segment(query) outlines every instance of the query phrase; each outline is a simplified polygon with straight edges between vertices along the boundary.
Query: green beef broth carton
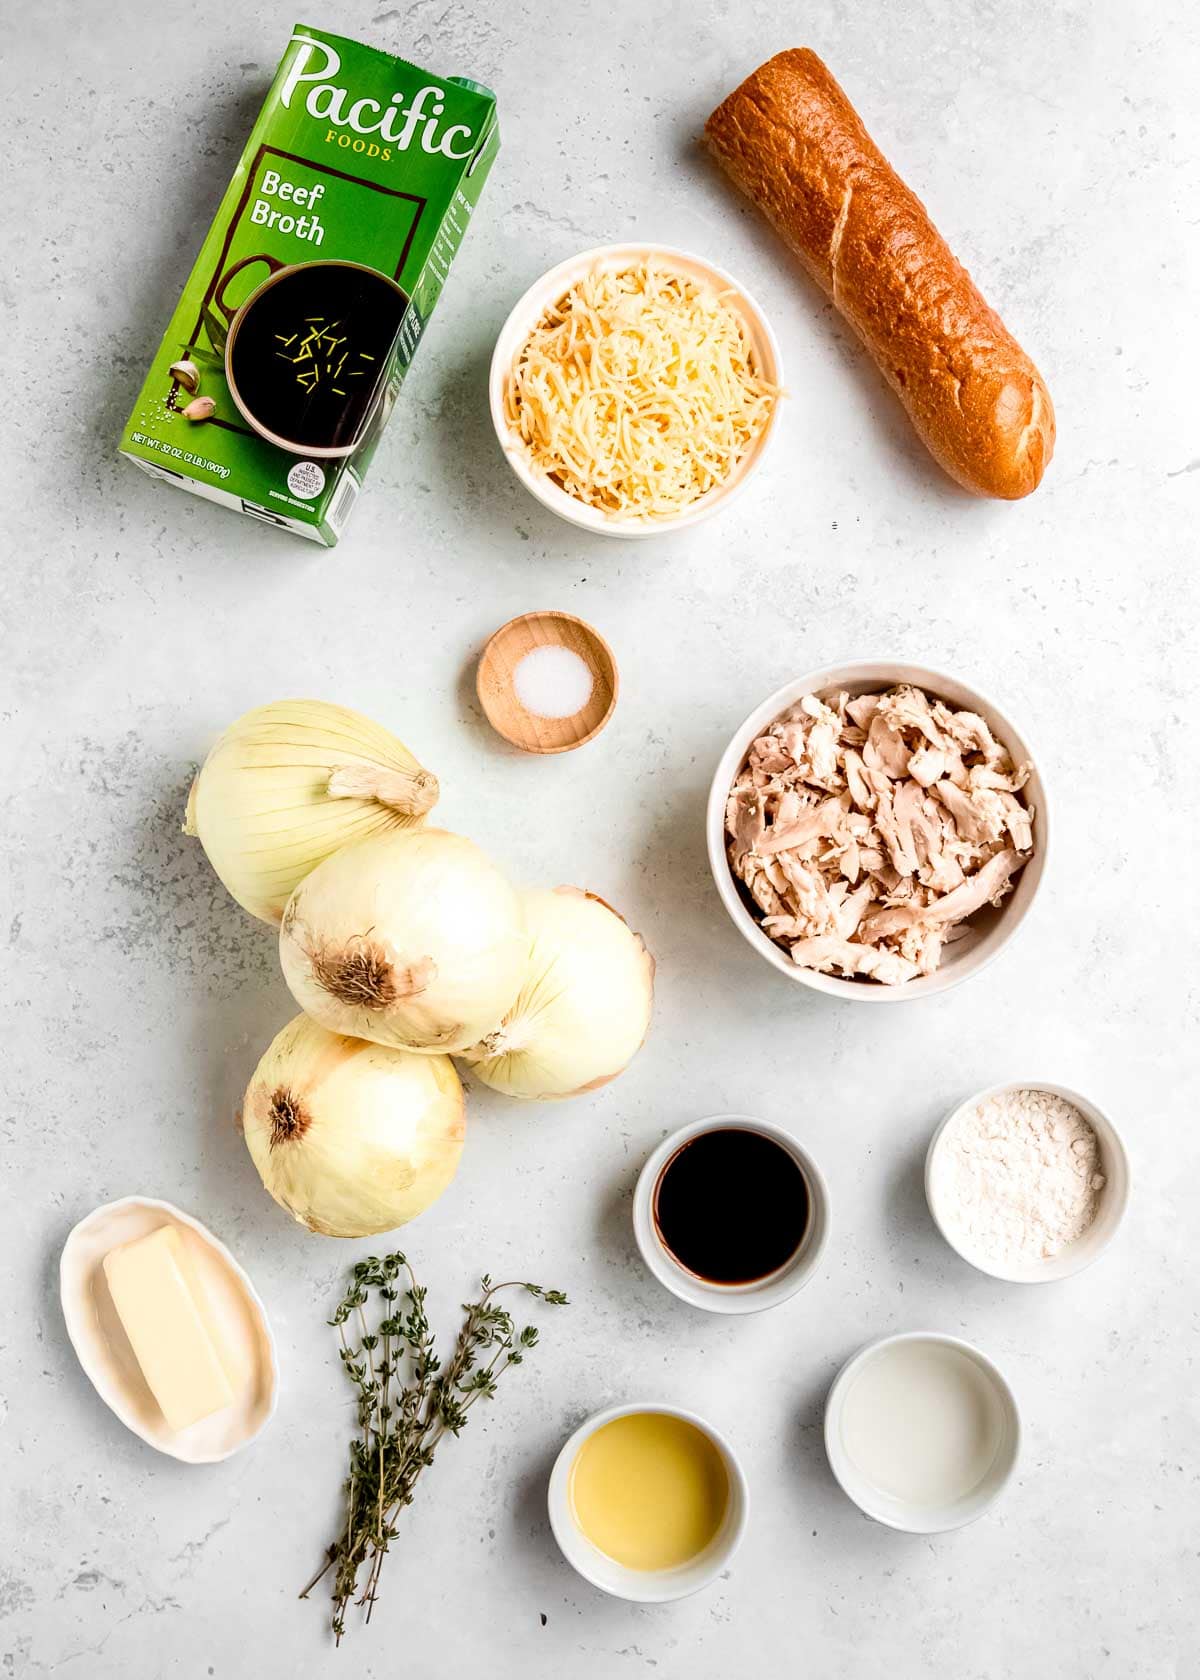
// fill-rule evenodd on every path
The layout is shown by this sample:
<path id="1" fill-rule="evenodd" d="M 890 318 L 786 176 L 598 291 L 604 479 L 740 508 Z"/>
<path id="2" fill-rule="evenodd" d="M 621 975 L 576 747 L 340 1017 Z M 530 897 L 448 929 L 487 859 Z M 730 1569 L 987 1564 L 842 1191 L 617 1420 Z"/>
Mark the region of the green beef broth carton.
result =
<path id="1" fill-rule="evenodd" d="M 297 26 L 123 434 L 121 451 L 155 477 L 331 547 L 343 530 L 384 425 L 500 146 L 494 99 L 489 91 L 466 79 L 436 77 L 399 58 L 328 33 Z"/>

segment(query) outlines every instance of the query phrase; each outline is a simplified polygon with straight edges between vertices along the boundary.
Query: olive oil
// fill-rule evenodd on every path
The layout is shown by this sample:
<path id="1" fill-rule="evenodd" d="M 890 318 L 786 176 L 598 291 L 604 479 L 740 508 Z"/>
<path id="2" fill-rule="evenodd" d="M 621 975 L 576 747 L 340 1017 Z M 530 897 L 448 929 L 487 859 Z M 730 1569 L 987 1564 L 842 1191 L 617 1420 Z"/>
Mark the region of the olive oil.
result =
<path id="1" fill-rule="evenodd" d="M 722 1528 L 729 1497 L 729 1479 L 721 1453 L 709 1436 L 687 1420 L 667 1413 L 646 1411 L 623 1415 L 602 1426 L 585 1441 L 571 1466 L 568 1497 L 575 1522 L 587 1539 L 614 1561 L 636 1571 L 660 1571 L 680 1567 L 702 1554 Z"/>
<path id="2" fill-rule="evenodd" d="M 663 1244 L 681 1266 L 706 1282 L 733 1286 L 761 1281 L 786 1265 L 800 1247 L 810 1223 L 811 1199 L 805 1175 L 791 1153 L 772 1139 L 750 1129 L 725 1126 L 702 1132 L 685 1142 L 666 1163 L 659 1176 L 653 1196 L 653 1221 Z"/>

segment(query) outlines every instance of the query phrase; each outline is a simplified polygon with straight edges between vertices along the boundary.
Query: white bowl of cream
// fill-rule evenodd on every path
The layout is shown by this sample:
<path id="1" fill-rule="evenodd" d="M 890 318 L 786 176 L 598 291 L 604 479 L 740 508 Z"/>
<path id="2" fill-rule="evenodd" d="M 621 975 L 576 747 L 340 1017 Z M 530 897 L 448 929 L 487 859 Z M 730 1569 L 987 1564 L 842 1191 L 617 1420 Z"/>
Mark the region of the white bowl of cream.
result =
<path id="1" fill-rule="evenodd" d="M 865 1346 L 842 1367 L 831 1388 L 825 1408 L 825 1445 L 831 1468 L 843 1490 L 873 1521 L 912 1533 L 944 1532 L 972 1523 L 994 1503 L 1013 1474 L 1019 1453 L 1020 1427 L 1016 1401 L 1003 1375 L 981 1351 L 961 1339 L 928 1330 L 882 1338 Z"/>

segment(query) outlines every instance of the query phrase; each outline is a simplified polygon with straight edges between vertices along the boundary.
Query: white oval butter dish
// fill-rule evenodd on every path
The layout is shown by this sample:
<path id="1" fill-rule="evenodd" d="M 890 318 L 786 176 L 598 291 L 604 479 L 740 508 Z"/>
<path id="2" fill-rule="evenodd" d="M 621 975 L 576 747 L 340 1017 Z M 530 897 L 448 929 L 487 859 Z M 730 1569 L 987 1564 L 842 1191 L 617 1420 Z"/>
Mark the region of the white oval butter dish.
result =
<path id="1" fill-rule="evenodd" d="M 166 1201 L 130 1196 L 97 1208 L 72 1228 L 60 1259 L 60 1291 L 67 1332 L 83 1368 L 102 1400 L 131 1431 L 157 1450 L 189 1464 L 223 1461 L 258 1437 L 274 1414 L 278 1391 L 278 1370 L 274 1342 L 262 1302 L 247 1275 L 225 1246 L 198 1221 Z M 180 1431 L 170 1429 L 146 1383 L 109 1294 L 103 1266 L 104 1257 L 117 1246 L 148 1235 L 164 1225 L 174 1226 L 183 1240 L 236 1368 L 242 1373 L 232 1405 Z"/>

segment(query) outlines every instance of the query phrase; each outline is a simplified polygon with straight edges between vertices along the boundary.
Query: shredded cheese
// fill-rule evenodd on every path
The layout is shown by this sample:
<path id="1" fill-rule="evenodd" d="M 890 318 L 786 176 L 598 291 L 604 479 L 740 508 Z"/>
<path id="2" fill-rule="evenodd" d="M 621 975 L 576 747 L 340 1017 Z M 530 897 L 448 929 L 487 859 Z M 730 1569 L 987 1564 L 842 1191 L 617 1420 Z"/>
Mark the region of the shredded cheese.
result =
<path id="1" fill-rule="evenodd" d="M 727 479 L 764 429 L 779 391 L 759 376 L 754 352 L 741 317 L 718 292 L 686 276 L 646 265 L 589 274 L 544 312 L 513 364 L 505 389 L 506 419 L 527 447 L 533 467 L 582 502 L 617 517 L 660 519 L 672 517 Z"/>

